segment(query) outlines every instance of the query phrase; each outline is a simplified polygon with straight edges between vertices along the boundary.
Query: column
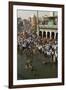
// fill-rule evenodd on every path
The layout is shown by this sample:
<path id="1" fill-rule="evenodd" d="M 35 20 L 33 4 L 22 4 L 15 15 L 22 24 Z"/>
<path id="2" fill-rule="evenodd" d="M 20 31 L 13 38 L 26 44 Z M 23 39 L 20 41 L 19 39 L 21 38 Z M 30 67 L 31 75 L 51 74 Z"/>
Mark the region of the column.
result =
<path id="1" fill-rule="evenodd" d="M 47 38 L 47 30 L 46 32 L 46 40 Z"/>
<path id="2" fill-rule="evenodd" d="M 54 32 L 54 39 L 56 39 L 56 32 Z"/>

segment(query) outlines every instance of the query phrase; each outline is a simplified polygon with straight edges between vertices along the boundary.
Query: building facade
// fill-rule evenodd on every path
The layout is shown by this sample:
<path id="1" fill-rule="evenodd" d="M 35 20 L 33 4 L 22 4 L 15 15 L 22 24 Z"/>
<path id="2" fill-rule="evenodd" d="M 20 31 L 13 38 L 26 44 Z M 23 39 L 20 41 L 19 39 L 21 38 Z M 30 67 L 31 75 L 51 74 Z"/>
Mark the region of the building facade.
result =
<path id="1" fill-rule="evenodd" d="M 40 22 L 37 26 L 38 27 L 37 30 L 37 35 L 42 37 L 42 38 L 46 37 L 44 38 L 51 39 L 56 39 L 57 41 L 58 37 L 58 27 L 57 29 L 58 23 L 58 17 L 57 12 L 51 12 L 53 13 L 48 12 L 47 11 L 48 15 L 43 16 L 43 20 L 41 21 Z"/>

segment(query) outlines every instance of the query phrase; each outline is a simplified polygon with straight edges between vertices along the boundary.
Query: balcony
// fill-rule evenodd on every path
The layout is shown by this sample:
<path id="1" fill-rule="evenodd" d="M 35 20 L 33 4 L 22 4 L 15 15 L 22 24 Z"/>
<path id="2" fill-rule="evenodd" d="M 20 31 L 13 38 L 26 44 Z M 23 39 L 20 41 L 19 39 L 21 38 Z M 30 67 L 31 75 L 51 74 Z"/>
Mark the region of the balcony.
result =
<path id="1" fill-rule="evenodd" d="M 55 25 L 39 25 L 39 27 L 38 25 L 39 29 L 53 29 L 57 30 L 57 27 L 59 26 Z"/>

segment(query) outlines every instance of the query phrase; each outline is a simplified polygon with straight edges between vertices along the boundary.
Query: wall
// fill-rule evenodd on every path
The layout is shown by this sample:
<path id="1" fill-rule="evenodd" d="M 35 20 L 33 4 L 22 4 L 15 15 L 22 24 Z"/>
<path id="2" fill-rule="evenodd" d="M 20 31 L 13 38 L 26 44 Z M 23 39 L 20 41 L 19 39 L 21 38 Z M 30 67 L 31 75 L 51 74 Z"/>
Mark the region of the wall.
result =
<path id="1" fill-rule="evenodd" d="M 8 20 L 8 1 L 10 0 L 0 0 L 0 90 L 8 90 L 8 52 L 9 54 L 8 49 L 8 23 L 9 25 Z M 65 90 L 66 86 L 66 78 L 65 81 L 65 85 L 63 86 L 59 86 L 45 87 L 30 88 L 25 89 L 27 88 L 22 89 L 20 90 L 36 90 L 36 89 L 41 90 L 39 89 L 44 90 L 46 90 L 44 89 L 49 90 L 54 90 L 52 89 L 57 90 L 55 89 Z M 65 4 L 65 10 L 66 8 L 66 1 L 64 0 L 37 0 L 38 3 L 43 3 L 41 2 L 46 3 L 62 4 Z M 27 2 L 25 1 L 30 2 L 36 2 L 36 0 L 19 0 L 22 1 Z M 13 0 L 16 1 L 20 1 L 18 0 Z M 66 16 L 66 11 L 65 14 Z M 66 17 L 65 20 L 66 22 Z M 19 90 L 21 89 L 17 89 L 18 90 Z M 66 31 L 65 32 L 66 34 Z M 66 36 L 65 37 L 66 39 Z M 66 51 L 66 48 L 65 49 Z M 66 62 L 65 63 L 66 65 Z M 66 66 L 65 67 L 66 69 Z"/>

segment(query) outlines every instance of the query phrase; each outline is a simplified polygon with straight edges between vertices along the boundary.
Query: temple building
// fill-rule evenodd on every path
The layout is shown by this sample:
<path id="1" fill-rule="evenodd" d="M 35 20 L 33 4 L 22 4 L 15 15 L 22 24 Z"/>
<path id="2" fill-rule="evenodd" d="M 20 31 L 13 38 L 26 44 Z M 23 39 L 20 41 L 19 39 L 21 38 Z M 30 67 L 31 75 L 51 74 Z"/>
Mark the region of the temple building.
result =
<path id="1" fill-rule="evenodd" d="M 58 12 L 54 11 L 46 11 L 40 12 L 42 11 L 37 11 L 37 12 L 36 16 L 35 14 L 30 17 L 29 16 L 29 20 L 31 24 L 32 29 L 31 27 L 31 29 L 32 31 L 36 31 L 37 35 L 42 37 L 43 38 L 49 39 L 47 38 L 52 39 L 58 40 Z"/>
<path id="2" fill-rule="evenodd" d="M 44 15 L 41 20 L 39 17 L 40 20 L 37 21 L 40 21 L 38 25 L 36 26 L 38 27 L 37 30 L 37 35 L 41 36 L 42 38 L 46 37 L 44 38 L 55 39 L 57 40 L 58 38 L 58 17 L 57 12 L 50 12 L 52 13 L 48 12 L 47 11 L 47 15 Z"/>

